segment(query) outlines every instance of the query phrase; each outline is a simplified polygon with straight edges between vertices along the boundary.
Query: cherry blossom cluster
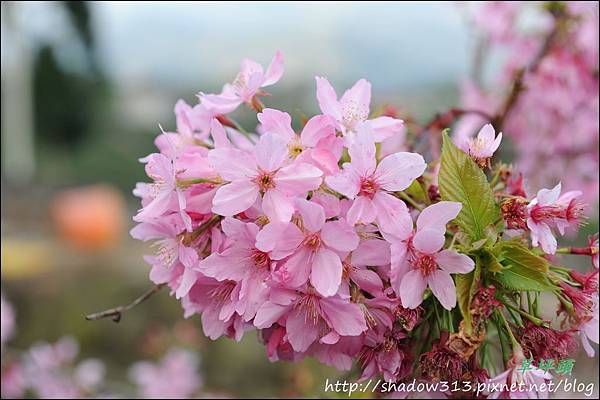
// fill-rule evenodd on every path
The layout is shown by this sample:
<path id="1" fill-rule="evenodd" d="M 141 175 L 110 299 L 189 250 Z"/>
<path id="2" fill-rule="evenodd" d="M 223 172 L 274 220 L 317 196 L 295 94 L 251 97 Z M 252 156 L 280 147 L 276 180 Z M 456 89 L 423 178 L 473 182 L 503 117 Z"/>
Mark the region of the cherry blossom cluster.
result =
<path id="1" fill-rule="evenodd" d="M 584 189 L 586 201 L 598 203 L 599 135 L 599 55 L 598 51 L 600 31 L 598 3 L 582 1 L 564 2 L 517 2 L 494 1 L 478 4 L 469 4 L 468 11 L 481 39 L 477 70 L 494 70 L 492 81 L 477 77 L 464 83 L 462 105 L 467 109 L 472 109 L 495 115 L 502 112 L 512 103 L 503 120 L 502 127 L 510 139 L 517 157 L 515 161 L 521 171 L 527 175 L 532 190 L 538 185 L 550 185 L 562 179 L 566 187 Z M 470 114 L 462 118 L 456 129 L 456 136 L 462 140 L 472 135 L 486 120 L 480 115 Z M 502 60 L 498 66 L 490 64 L 497 59 Z M 564 171 L 577 171 L 566 176 Z"/>
<path id="2" fill-rule="evenodd" d="M 566 341 L 561 356 L 570 356 L 578 335 L 591 355 L 590 341 L 598 343 L 597 239 L 582 249 L 558 248 L 556 237 L 581 224 L 584 208 L 579 191 L 561 193 L 561 186 L 540 190 L 535 198 L 528 198 L 507 164 L 491 164 L 503 136 L 490 124 L 484 125 L 475 138 L 454 144 L 445 140 L 441 160 L 428 160 L 410 149 L 403 120 L 371 112 L 371 84 L 362 78 L 340 96 L 325 77 L 316 77 L 316 101 L 322 113 L 294 121 L 290 113 L 263 105 L 265 88 L 281 80 L 284 57 L 278 52 L 266 69 L 255 61 L 243 60 L 238 76 L 218 94 L 198 93 L 199 104 L 192 106 L 181 100 L 175 105 L 176 131 L 162 131 L 155 141 L 158 151 L 142 159 L 150 182 L 137 184 L 134 194 L 141 198 L 142 207 L 134 218 L 138 225 L 130 232 L 134 238 L 154 243 L 155 253 L 146 257 L 152 283 L 168 286 L 183 307 L 186 318 L 199 314 L 205 335 L 214 340 L 224 335 L 239 341 L 247 331 L 256 330 L 270 360 L 299 360 L 309 356 L 342 370 L 358 367 L 361 381 L 377 376 L 396 382 L 415 377 L 429 381 L 443 379 L 486 381 L 501 370 L 479 360 L 478 353 L 492 350 L 480 346 L 490 330 L 502 344 L 505 367 L 513 368 L 526 357 L 540 357 L 538 348 L 549 340 Z M 549 288 L 557 295 L 564 324 L 559 333 L 538 314 L 539 293 Z M 595 268 L 584 274 L 549 264 L 545 257 L 557 253 L 582 254 L 593 257 Z M 526 288 L 515 282 L 516 267 L 509 265 L 524 258 L 530 264 L 532 285 Z M 256 129 L 246 130 L 234 118 L 237 112 L 250 112 L 256 121 Z M 494 379 L 529 379 L 509 371 Z M 530 300 L 530 307 L 524 310 L 514 293 Z M 459 176 L 449 187 L 447 174 Z M 480 240 L 469 240 L 470 233 L 485 236 Z M 546 372 L 531 379 L 548 379 Z M 489 190 L 489 203 L 481 205 L 485 197 Z M 530 335 L 533 326 L 540 332 Z"/>

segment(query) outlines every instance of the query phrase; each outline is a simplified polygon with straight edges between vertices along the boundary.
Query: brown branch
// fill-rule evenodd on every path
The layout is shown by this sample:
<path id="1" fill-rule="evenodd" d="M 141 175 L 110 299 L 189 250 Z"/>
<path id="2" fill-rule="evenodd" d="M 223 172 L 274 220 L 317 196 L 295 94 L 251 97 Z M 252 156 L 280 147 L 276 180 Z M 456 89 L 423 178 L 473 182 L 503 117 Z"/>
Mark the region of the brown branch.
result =
<path id="1" fill-rule="evenodd" d="M 493 119 L 492 115 L 480 110 L 474 109 L 452 108 L 445 112 L 436 114 L 433 119 L 426 124 L 421 130 L 419 134 L 423 133 L 432 129 L 442 130 L 449 126 L 454 120 L 462 116 L 467 114 L 471 114 L 478 115 L 487 120 Z"/>
<path id="2" fill-rule="evenodd" d="M 112 318 L 113 321 L 117 323 L 120 322 L 123 313 L 131 309 L 140 304 L 148 299 L 163 288 L 166 284 L 162 283 L 155 286 L 130 303 L 126 305 L 91 314 L 86 316 L 85 319 L 89 321 L 93 321 L 102 319 L 107 318 Z"/>
<path id="3" fill-rule="evenodd" d="M 556 39 L 563 28 L 564 23 L 568 16 L 564 11 L 554 10 L 552 14 L 554 18 L 554 25 L 552 29 L 548 34 L 538 52 L 532 61 L 529 65 L 516 71 L 514 80 L 512 85 L 511 90 L 498 114 L 492 121 L 492 125 L 498 130 L 502 129 L 503 124 L 510 112 L 517 103 L 520 96 L 526 88 L 524 81 L 527 74 L 532 74 L 536 73 L 545 57 L 550 51 Z"/>

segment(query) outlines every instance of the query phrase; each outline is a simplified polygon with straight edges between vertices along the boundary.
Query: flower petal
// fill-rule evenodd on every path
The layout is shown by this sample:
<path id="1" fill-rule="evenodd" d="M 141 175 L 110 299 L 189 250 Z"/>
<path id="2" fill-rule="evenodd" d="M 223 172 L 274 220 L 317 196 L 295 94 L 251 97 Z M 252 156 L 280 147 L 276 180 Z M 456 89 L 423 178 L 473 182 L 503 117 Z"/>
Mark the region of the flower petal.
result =
<path id="1" fill-rule="evenodd" d="M 378 143 L 383 141 L 395 135 L 399 135 L 403 133 L 404 127 L 404 123 L 402 120 L 393 118 L 386 116 L 382 116 L 368 121 L 373 135 L 374 141 Z"/>
<path id="2" fill-rule="evenodd" d="M 358 223 L 363 224 L 369 224 L 373 222 L 377 216 L 377 212 L 374 205 L 372 200 L 365 196 L 359 196 L 354 199 L 350 208 L 347 213 L 348 224 L 354 225 Z"/>
<path id="3" fill-rule="evenodd" d="M 341 113 L 340 106 L 337 100 L 337 96 L 334 89 L 331 85 L 328 80 L 322 77 L 316 77 L 316 85 L 317 87 L 316 94 L 319 106 L 323 114 L 328 115 L 332 117 L 337 121 L 341 120 Z"/>
<path id="4" fill-rule="evenodd" d="M 383 240 L 375 239 L 363 240 L 352 253 L 352 265 L 359 266 L 382 266 L 390 263 L 390 244 Z"/>
<path id="5" fill-rule="evenodd" d="M 423 276 L 420 270 L 413 270 L 406 273 L 401 282 L 398 294 L 400 297 L 403 307 L 413 309 L 419 306 L 423 300 L 423 295 L 427 286 L 427 282 Z"/>
<path id="6" fill-rule="evenodd" d="M 320 140 L 327 138 L 331 136 L 335 136 L 335 123 L 330 116 L 324 115 L 317 115 L 308 120 L 301 133 L 301 142 L 303 146 L 311 147 L 315 147 Z"/>
<path id="7" fill-rule="evenodd" d="M 232 216 L 244 211 L 251 207 L 254 203 L 259 193 L 259 191 L 255 184 L 246 180 L 238 180 L 220 187 L 217 191 L 213 199 L 213 204 L 212 211 L 217 214 L 225 216 Z"/>
<path id="8" fill-rule="evenodd" d="M 311 190 L 315 190 L 321 185 L 323 172 L 316 167 L 305 163 L 298 163 L 280 169 L 276 174 L 274 178 L 277 188 L 287 195 L 291 195 L 293 196 L 303 194 Z"/>
<path id="9" fill-rule="evenodd" d="M 329 247 L 342 252 L 348 252 L 356 249 L 359 243 L 359 238 L 353 227 L 349 225 L 343 220 L 337 220 L 335 221 L 330 221 L 325 223 L 321 231 L 321 238 L 325 244 Z"/>
<path id="10" fill-rule="evenodd" d="M 439 269 L 432 272 L 427 278 L 427 282 L 433 293 L 445 309 L 450 310 L 456 306 L 456 289 L 452 278 L 448 272 Z"/>
<path id="11" fill-rule="evenodd" d="M 413 244 L 416 249 L 426 254 L 434 254 L 440 250 L 443 246 L 445 241 L 444 233 L 437 230 L 429 229 L 423 229 L 418 231 L 413 238 Z"/>
<path id="12" fill-rule="evenodd" d="M 261 305 L 257 311 L 256 315 L 254 319 L 254 324 L 258 329 L 262 329 L 269 328 L 283 316 L 284 316 L 290 307 L 277 304 L 267 301 Z"/>
<path id="13" fill-rule="evenodd" d="M 471 258 L 466 255 L 457 253 L 457 252 L 450 250 L 443 250 L 437 254 L 435 258 L 438 265 L 444 270 L 449 273 L 459 273 L 464 274 L 469 272 L 473 270 L 474 266 L 474 262 Z"/>
<path id="14" fill-rule="evenodd" d="M 360 181 L 358 176 L 354 174 L 349 173 L 347 170 L 336 175 L 331 176 L 327 176 L 325 179 L 326 184 L 332 189 L 345 196 L 353 200 L 358 193 L 360 189 Z"/>
<path id="15" fill-rule="evenodd" d="M 342 272 L 342 264 L 338 255 L 331 250 L 325 248 L 321 248 L 314 254 L 314 258 L 312 264 L 312 270 L 310 278 L 311 283 L 320 294 L 325 297 L 334 296 L 337 292 L 341 282 Z"/>
<path id="16" fill-rule="evenodd" d="M 294 212 L 293 200 L 285 195 L 280 191 L 276 189 L 271 189 L 266 191 L 263 197 L 262 207 L 269 220 L 274 221 L 289 222 Z"/>
<path id="17" fill-rule="evenodd" d="M 294 351 L 299 352 L 305 352 L 318 338 L 319 330 L 318 327 L 320 326 L 310 319 L 306 319 L 306 310 L 298 309 L 291 312 L 287 319 L 286 324 L 287 337 Z"/>
<path id="18" fill-rule="evenodd" d="M 342 336 L 358 336 L 368 328 L 363 313 L 358 305 L 337 297 L 330 298 L 322 299 L 320 303 L 323 312 L 329 324 L 336 332 Z"/>
<path id="19" fill-rule="evenodd" d="M 256 162 L 253 156 L 246 152 L 235 148 L 224 147 L 210 150 L 208 155 L 209 161 L 212 166 L 222 178 L 228 181 L 232 181 L 240 179 L 252 177 L 256 175 Z"/>
<path id="20" fill-rule="evenodd" d="M 296 137 L 291 125 L 291 116 L 287 113 L 275 109 L 265 108 L 262 112 L 257 114 L 257 118 L 260 122 L 262 128 L 265 133 L 270 133 L 282 137 L 288 142 Z"/>
<path id="21" fill-rule="evenodd" d="M 445 201 L 441 201 L 433 205 L 429 206 L 422 211 L 417 218 L 416 225 L 417 232 L 425 228 L 429 229 L 436 230 L 443 232 L 446 232 L 446 224 L 457 216 L 462 208 L 462 204 L 458 202 Z"/>
<path id="22" fill-rule="evenodd" d="M 268 172 L 272 172 L 279 168 L 288 157 L 287 139 L 272 133 L 266 133 L 261 136 L 255 148 L 256 161 L 261 169 Z"/>
<path id="23" fill-rule="evenodd" d="M 281 78 L 284 72 L 284 67 L 283 56 L 281 51 L 277 50 L 274 57 L 271 62 L 266 71 L 264 75 L 264 80 L 261 86 L 263 87 L 271 85 L 277 83 Z"/>
<path id="24" fill-rule="evenodd" d="M 377 181 L 383 188 L 389 191 L 401 191 L 409 187 L 413 180 L 422 175 L 426 168 L 426 164 L 422 156 L 416 153 L 402 152 L 398 152 L 385 157 L 379 164 L 376 171 Z"/>
<path id="25" fill-rule="evenodd" d="M 320 205 L 314 202 L 299 198 L 295 199 L 295 205 L 302 218 L 303 225 L 308 231 L 313 232 L 319 232 L 325 223 L 325 213 L 324 208 Z"/>

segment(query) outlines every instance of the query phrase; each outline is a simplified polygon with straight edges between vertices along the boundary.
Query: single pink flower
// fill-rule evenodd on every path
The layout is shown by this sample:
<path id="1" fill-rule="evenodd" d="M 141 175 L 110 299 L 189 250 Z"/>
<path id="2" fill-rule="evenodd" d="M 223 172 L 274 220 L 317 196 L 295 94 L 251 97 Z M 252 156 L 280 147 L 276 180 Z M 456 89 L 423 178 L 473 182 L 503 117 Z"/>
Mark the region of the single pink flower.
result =
<path id="1" fill-rule="evenodd" d="M 309 280 L 319 294 L 326 297 L 336 294 L 341 283 L 343 270 L 341 254 L 347 254 L 358 246 L 359 238 L 354 229 L 342 219 L 334 221 L 326 221 L 323 207 L 313 202 L 298 198 L 295 204 L 301 218 L 300 228 L 292 223 L 288 224 L 283 236 L 279 230 L 260 238 L 264 242 L 273 242 L 274 246 L 271 257 L 277 260 L 283 260 L 278 267 L 277 276 L 281 284 L 295 288 L 302 286 Z"/>
<path id="2" fill-rule="evenodd" d="M 317 99 L 322 113 L 331 117 L 337 122 L 337 126 L 344 136 L 349 136 L 351 140 L 360 125 L 364 125 L 372 135 L 375 142 L 380 142 L 396 134 L 402 133 L 403 125 L 403 121 L 399 119 L 383 116 L 369 120 L 369 116 L 371 97 L 371 85 L 368 81 L 361 79 L 355 83 L 353 87 L 347 90 L 338 102 L 336 92 L 327 79 L 320 77 L 316 77 L 317 93 Z"/>
<path id="3" fill-rule="evenodd" d="M 158 249 L 155 255 L 144 257 L 145 261 L 152 266 L 150 273 L 150 280 L 156 284 L 167 283 L 171 289 L 175 291 L 176 298 L 180 299 L 186 295 L 196 278 L 197 273 L 195 269 L 199 260 L 198 254 L 196 249 L 183 243 L 184 236 L 179 234 L 183 231 L 183 227 L 176 217 L 176 216 L 139 224 L 131 230 L 131 236 L 135 239 L 144 241 L 155 240 L 154 246 Z"/>
<path id="4" fill-rule="evenodd" d="M 509 368 L 505 371 L 495 377 L 488 380 L 486 386 L 491 389 L 488 398 L 493 399 L 501 398 L 520 399 L 526 398 L 530 399 L 535 398 L 547 398 L 549 392 L 545 391 L 534 392 L 535 388 L 539 388 L 542 383 L 547 383 L 553 378 L 551 374 L 533 366 L 528 370 L 523 370 L 522 366 L 525 359 L 522 349 L 519 348 L 514 351 L 513 357 L 509 361 Z"/>
<path id="5" fill-rule="evenodd" d="M 386 381 L 398 381 L 407 375 L 410 371 L 412 363 L 410 356 L 410 350 L 407 345 L 400 341 L 407 337 L 405 333 L 393 326 L 393 315 L 389 308 L 389 304 L 395 304 L 385 297 L 372 299 L 378 301 L 380 304 L 373 304 L 373 301 L 368 308 L 371 317 L 376 325 L 365 334 L 364 345 L 357 356 L 362 372 L 358 382 L 363 382 L 376 376 L 381 374 Z M 381 301 L 382 299 L 388 307 L 381 307 Z"/>
<path id="6" fill-rule="evenodd" d="M 159 148 L 160 152 L 168 156 L 173 157 L 172 150 L 180 151 L 192 146 L 198 146 L 197 140 L 205 141 L 209 134 L 212 120 L 218 115 L 208 110 L 203 105 L 199 104 L 192 107 L 181 99 L 177 101 L 174 111 L 176 118 L 176 132 L 166 132 L 156 138 L 155 145 Z"/>
<path id="7" fill-rule="evenodd" d="M 242 316 L 246 322 L 253 318 L 259 306 L 267 299 L 268 289 L 266 282 L 270 275 L 272 264 L 269 254 L 256 248 L 255 243 L 259 227 L 253 223 L 245 223 L 239 220 L 228 217 L 222 221 L 221 226 L 226 236 L 232 243 L 221 252 L 214 252 L 198 263 L 197 270 L 202 274 L 220 281 L 229 280 L 239 282 L 240 288 L 235 311 Z"/>
<path id="8" fill-rule="evenodd" d="M 301 291 L 273 288 L 269 300 L 260 307 L 254 320 L 254 325 L 260 329 L 268 328 L 277 322 L 285 326 L 287 339 L 295 351 L 304 352 L 315 342 L 330 344 L 337 343 L 341 336 L 357 336 L 368 329 L 364 317 L 358 305 L 337 296 L 323 297 L 310 288 L 306 291 Z"/>
<path id="9" fill-rule="evenodd" d="M 335 122 L 330 116 L 318 115 L 309 119 L 298 136 L 291 127 L 291 118 L 289 114 L 278 110 L 266 108 L 256 116 L 261 123 L 262 131 L 280 136 L 286 141 L 289 153 L 289 157 L 299 163 L 307 163 L 315 166 L 322 170 L 324 174 L 329 175 L 338 171 L 338 160 L 341 155 L 343 147 L 342 139 L 336 136 Z"/>
<path id="10" fill-rule="evenodd" d="M 239 73 L 233 83 L 224 86 L 221 94 L 199 94 L 201 104 L 209 110 L 221 114 L 227 114 L 233 112 L 241 103 L 247 103 L 251 105 L 255 96 L 263 94 L 261 88 L 276 84 L 281 78 L 284 71 L 283 60 L 283 56 L 281 52 L 277 51 L 266 72 L 261 65 L 250 59 L 243 59 Z"/>
<path id="11" fill-rule="evenodd" d="M 151 200 L 143 206 L 134 217 L 134 221 L 141 222 L 150 221 L 159 217 L 171 209 L 176 209 L 185 225 L 186 230 L 191 231 L 191 219 L 186 210 L 186 197 L 184 193 L 184 189 L 178 184 L 178 171 L 175 165 L 176 161 L 172 158 L 159 153 L 154 153 L 141 160 L 146 163 L 146 173 L 154 182 L 146 187 L 146 193 Z"/>
<path id="12" fill-rule="evenodd" d="M 394 196 L 389 192 L 401 191 L 409 187 L 413 180 L 422 175 L 426 167 L 425 161 L 421 155 L 414 153 L 400 152 L 387 156 L 377 164 L 375 144 L 366 132 L 360 131 L 349 150 L 352 162 L 344 164 L 343 171 L 337 175 L 326 177 L 325 182 L 331 188 L 354 201 L 347 213 L 347 220 L 352 226 L 358 223 L 369 224 L 376 221 L 380 229 L 385 233 L 400 235 L 410 229 L 411 222 L 407 207 L 403 201 Z"/>
<path id="13" fill-rule="evenodd" d="M 382 280 L 378 273 L 366 267 L 378 267 L 390 264 L 390 256 L 389 243 L 383 240 L 375 239 L 368 239 L 361 242 L 356 249 L 352 251 L 351 255 L 342 262 L 344 268 L 343 275 L 343 283 L 349 286 L 344 289 L 344 293 L 349 293 L 350 282 L 354 282 L 358 287 L 374 296 L 381 294 L 384 288 Z"/>
<path id="14" fill-rule="evenodd" d="M 218 281 L 215 279 L 199 274 L 185 297 L 182 298 L 182 303 L 184 310 L 184 316 L 187 318 L 195 314 L 200 314 L 204 334 L 211 339 L 215 340 L 224 335 L 228 337 L 233 338 L 237 341 L 241 340 L 246 329 L 250 326 L 236 310 L 239 300 L 239 295 L 241 287 L 239 283 L 230 280 Z"/>
<path id="15" fill-rule="evenodd" d="M 225 216 L 233 216 L 246 210 L 252 206 L 258 197 L 262 194 L 262 208 L 271 221 L 289 221 L 294 211 L 293 200 L 294 196 L 304 194 L 319 187 L 321 183 L 322 171 L 311 165 L 304 163 L 286 165 L 288 154 L 287 144 L 281 137 L 271 134 L 263 134 L 252 153 L 233 148 L 219 148 L 209 151 L 209 160 L 214 168 L 227 183 L 219 188 L 214 197 L 212 210 L 217 214 Z"/>
<path id="16" fill-rule="evenodd" d="M 556 228 L 560 234 L 564 234 L 566 228 L 573 226 L 578 227 L 582 218 L 583 206 L 578 199 L 583 193 L 579 191 L 570 191 L 561 195 L 561 182 L 552 189 L 541 189 L 538 193 L 536 198 L 532 200 L 528 206 L 528 214 L 527 225 L 530 230 L 531 240 L 534 247 L 540 246 L 545 253 L 552 254 L 556 253 L 557 242 L 551 229 Z"/>
<path id="17" fill-rule="evenodd" d="M 416 222 L 416 231 L 401 240 L 393 239 L 391 243 L 391 260 L 392 264 L 391 279 L 392 286 L 401 300 L 403 307 L 414 309 L 422 303 L 424 292 L 428 286 L 435 297 L 439 300 L 443 307 L 450 310 L 456 306 L 456 289 L 450 273 L 469 273 L 474 267 L 474 261 L 469 257 L 448 249 L 442 250 L 445 240 L 446 224 L 457 216 L 461 209 L 462 205 L 456 202 L 443 201 L 425 208 L 419 215 Z"/>
<path id="18" fill-rule="evenodd" d="M 595 353 L 590 341 L 599 344 L 599 301 L 598 286 L 599 270 L 593 270 L 586 274 L 582 274 L 572 270 L 570 274 L 574 282 L 580 283 L 580 287 L 574 287 L 564 282 L 560 284 L 564 295 L 570 300 L 574 308 L 575 314 L 571 319 L 572 325 L 579 330 L 579 335 L 583 346 L 588 356 L 593 357 Z"/>
<path id="19" fill-rule="evenodd" d="M 470 138 L 463 141 L 460 144 L 461 149 L 475 160 L 480 166 L 484 166 L 488 165 L 491 158 L 500 145 L 502 138 L 502 131 L 496 136 L 494 128 L 491 124 L 486 124 L 480 130 L 476 138 Z"/>

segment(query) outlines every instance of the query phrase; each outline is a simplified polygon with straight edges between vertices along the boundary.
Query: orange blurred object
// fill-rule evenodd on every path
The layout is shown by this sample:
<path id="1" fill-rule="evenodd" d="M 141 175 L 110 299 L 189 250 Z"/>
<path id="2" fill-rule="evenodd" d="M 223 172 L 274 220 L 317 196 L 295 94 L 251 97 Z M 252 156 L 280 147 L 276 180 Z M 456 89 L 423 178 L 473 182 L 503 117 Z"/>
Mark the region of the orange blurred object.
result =
<path id="1" fill-rule="evenodd" d="M 51 213 L 55 228 L 59 236 L 73 246 L 81 250 L 92 251 L 104 250 L 114 247 L 124 233 L 125 203 L 120 192 L 108 185 L 95 185 L 91 186 L 65 190 L 56 195 L 52 202 Z"/>

